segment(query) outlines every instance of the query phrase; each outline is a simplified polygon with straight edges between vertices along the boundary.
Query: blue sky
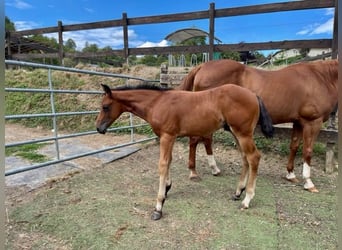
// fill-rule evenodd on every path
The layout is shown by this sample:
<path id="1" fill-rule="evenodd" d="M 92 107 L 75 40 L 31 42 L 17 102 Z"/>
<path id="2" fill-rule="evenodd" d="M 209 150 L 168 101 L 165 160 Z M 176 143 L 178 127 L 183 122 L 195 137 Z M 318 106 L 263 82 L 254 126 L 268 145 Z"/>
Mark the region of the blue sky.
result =
<path id="1" fill-rule="evenodd" d="M 64 25 L 108 20 L 121 18 L 123 11 L 127 13 L 128 18 L 187 12 L 208 10 L 211 2 L 215 3 L 216 9 L 281 2 L 286 2 L 286 0 L 198 0 L 194 1 L 174 0 L 170 1 L 150 0 L 108 0 L 104 1 L 80 0 L 5 0 L 5 13 L 15 25 L 17 30 L 21 30 L 57 26 L 57 21 L 62 21 Z M 308 10 L 249 15 L 236 17 L 218 18 L 215 22 L 215 36 L 225 44 L 244 42 L 260 42 L 305 39 L 332 38 L 334 9 L 318 9 L 316 10 Z M 129 26 L 129 47 L 165 46 L 169 43 L 163 39 L 169 34 L 179 29 L 195 27 L 207 31 L 209 30 L 209 21 L 205 19 L 192 21 Z M 78 49 L 82 49 L 87 41 L 91 44 L 95 43 L 101 48 L 107 46 L 117 49 L 123 48 L 123 37 L 121 28 L 108 28 L 75 32 L 67 32 L 63 34 L 64 41 L 71 37 L 76 43 Z M 48 35 L 57 38 L 57 33 Z"/>

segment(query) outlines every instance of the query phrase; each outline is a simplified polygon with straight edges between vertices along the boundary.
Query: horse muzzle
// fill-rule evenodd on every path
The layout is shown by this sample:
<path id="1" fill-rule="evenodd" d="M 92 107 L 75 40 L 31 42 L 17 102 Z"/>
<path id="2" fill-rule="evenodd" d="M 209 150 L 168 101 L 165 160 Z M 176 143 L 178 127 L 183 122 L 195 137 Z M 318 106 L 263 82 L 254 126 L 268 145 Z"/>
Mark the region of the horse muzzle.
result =
<path id="1" fill-rule="evenodd" d="M 104 128 L 97 127 L 97 132 L 101 134 L 105 134 L 107 131 L 107 130 L 108 129 Z"/>

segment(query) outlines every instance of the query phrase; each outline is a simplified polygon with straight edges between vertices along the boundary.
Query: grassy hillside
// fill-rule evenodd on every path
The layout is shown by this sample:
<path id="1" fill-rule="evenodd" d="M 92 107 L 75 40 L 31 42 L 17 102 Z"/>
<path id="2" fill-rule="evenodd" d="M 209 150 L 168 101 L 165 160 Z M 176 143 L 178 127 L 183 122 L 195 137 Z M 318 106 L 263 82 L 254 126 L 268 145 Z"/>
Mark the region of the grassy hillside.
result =
<path id="1" fill-rule="evenodd" d="M 34 93 L 6 92 L 5 99 L 5 109 L 6 115 L 47 113 L 51 113 L 50 97 L 50 93 Z M 95 76 L 84 74 L 52 71 L 52 82 L 55 89 L 74 90 L 86 90 L 101 91 L 100 83 L 105 83 L 111 86 L 115 86 L 125 84 L 126 79 Z M 39 69 L 10 69 L 5 71 L 5 87 L 16 88 L 23 88 L 46 89 L 49 87 L 47 70 Z M 80 94 L 60 94 L 56 93 L 54 96 L 55 102 L 55 109 L 57 113 L 64 112 L 93 111 L 98 109 L 101 98 L 101 95 Z M 58 125 L 60 130 L 75 131 L 82 131 L 94 129 L 94 120 L 96 115 L 84 115 L 80 116 L 63 116 L 57 118 Z M 96 70 L 109 73 L 132 75 L 152 80 L 159 79 L 159 68 L 147 67 L 137 66 L 133 68 L 96 68 Z M 35 118 L 15 120 L 7 120 L 10 122 L 18 122 L 29 127 L 40 127 L 48 129 L 52 129 L 52 118 L 48 117 L 44 118 Z M 78 67 L 84 68 L 83 65 Z"/>

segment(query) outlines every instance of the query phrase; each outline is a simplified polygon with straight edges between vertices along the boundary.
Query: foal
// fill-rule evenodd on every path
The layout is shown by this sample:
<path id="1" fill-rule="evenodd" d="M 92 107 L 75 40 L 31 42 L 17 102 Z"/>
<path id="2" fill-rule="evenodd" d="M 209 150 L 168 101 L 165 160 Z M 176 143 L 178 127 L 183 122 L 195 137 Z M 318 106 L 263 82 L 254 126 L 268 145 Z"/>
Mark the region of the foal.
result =
<path id="1" fill-rule="evenodd" d="M 160 137 L 160 154 L 158 167 L 160 179 L 156 206 L 151 218 L 156 221 L 162 217 L 162 209 L 167 193 L 171 187 L 170 167 L 173 146 L 178 136 L 208 136 L 222 127 L 229 128 L 235 137 L 241 153 L 243 162 L 242 170 L 235 194 L 236 199 L 240 198 L 241 193 L 246 189 L 246 195 L 241 204 L 241 209 L 247 209 L 255 193 L 256 178 L 260 156 L 253 139 L 254 129 L 259 121 L 262 126 L 262 130 L 266 135 L 271 136 L 273 132 L 272 122 L 260 98 L 250 91 L 241 87 L 233 85 L 227 85 L 200 92 L 193 92 L 163 89 L 149 86 L 130 88 L 125 87 L 111 90 L 107 85 L 102 85 L 104 92 L 101 109 L 96 121 L 97 132 L 104 134 L 109 126 L 124 112 L 130 112 L 147 121 L 151 126 L 155 134 Z"/>

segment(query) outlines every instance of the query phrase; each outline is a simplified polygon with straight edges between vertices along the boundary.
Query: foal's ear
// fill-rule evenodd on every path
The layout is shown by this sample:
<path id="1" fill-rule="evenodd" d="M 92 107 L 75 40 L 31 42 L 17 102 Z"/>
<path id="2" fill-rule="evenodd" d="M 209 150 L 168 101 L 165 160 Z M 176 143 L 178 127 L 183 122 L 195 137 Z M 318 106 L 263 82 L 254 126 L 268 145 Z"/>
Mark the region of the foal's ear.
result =
<path id="1" fill-rule="evenodd" d="M 106 86 L 108 85 L 102 84 L 101 85 L 103 88 L 104 92 L 108 95 L 109 95 L 109 97 L 113 96 L 111 95 L 112 93 L 110 87 Z"/>

